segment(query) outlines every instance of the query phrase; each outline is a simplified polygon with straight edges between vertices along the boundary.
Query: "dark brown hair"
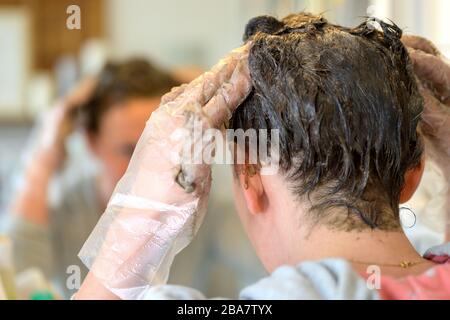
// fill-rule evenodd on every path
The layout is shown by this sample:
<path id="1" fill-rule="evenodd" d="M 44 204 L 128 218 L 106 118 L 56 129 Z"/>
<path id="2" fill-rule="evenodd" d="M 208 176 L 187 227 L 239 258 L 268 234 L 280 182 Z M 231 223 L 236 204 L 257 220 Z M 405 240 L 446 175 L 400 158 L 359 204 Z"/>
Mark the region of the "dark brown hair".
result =
<path id="1" fill-rule="evenodd" d="M 310 215 L 316 221 L 322 221 L 334 227 L 348 230 L 368 228 L 399 229 L 399 200 L 406 171 L 420 164 L 423 147 L 416 129 L 423 109 L 423 99 L 419 93 L 407 51 L 401 42 L 402 31 L 395 25 L 373 19 L 369 19 L 355 28 L 347 28 L 331 24 L 322 17 L 301 13 L 288 16 L 280 21 L 270 16 L 262 16 L 250 20 L 245 30 L 244 41 L 252 39 L 253 45 L 248 59 L 253 86 L 251 94 L 238 108 L 231 119 L 230 126 L 235 129 L 278 129 L 280 134 L 280 167 L 288 182 L 289 188 L 300 197 L 307 196 L 311 201 Z M 329 214 L 331 208 L 341 208 L 342 215 Z"/>

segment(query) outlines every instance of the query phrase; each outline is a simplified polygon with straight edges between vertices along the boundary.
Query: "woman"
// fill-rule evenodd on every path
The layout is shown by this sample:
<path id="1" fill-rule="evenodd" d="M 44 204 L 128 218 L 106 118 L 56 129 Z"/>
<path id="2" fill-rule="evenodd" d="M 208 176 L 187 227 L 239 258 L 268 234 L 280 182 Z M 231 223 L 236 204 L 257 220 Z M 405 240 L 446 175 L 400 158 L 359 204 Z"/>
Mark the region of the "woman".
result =
<path id="1" fill-rule="evenodd" d="M 148 118 L 158 105 L 162 94 L 178 83 L 169 74 L 140 59 L 133 59 L 122 63 L 110 63 L 106 65 L 96 79 L 88 79 L 83 82 L 67 97 L 63 99 L 52 108 L 44 119 L 43 125 L 24 171 L 21 185 L 12 202 L 8 220 L 7 233 L 14 240 L 16 269 L 20 271 L 30 267 L 37 267 L 56 283 L 60 292 L 69 298 L 76 288 L 67 288 L 66 278 L 74 271 L 73 267 L 80 265 L 77 254 L 84 241 L 92 230 L 104 210 L 117 182 L 125 172 L 134 149 Z M 72 176 L 70 180 L 62 179 L 58 185 L 60 194 L 57 201 L 51 202 L 49 196 L 50 184 L 53 178 L 61 174 L 65 160 L 65 144 L 69 134 L 78 129 L 82 132 L 91 153 L 100 165 L 100 170 L 94 174 Z M 83 267 L 82 274 L 87 273 Z"/>
<path id="2" fill-rule="evenodd" d="M 444 176 L 449 181 L 449 118 L 448 102 L 450 67 L 436 56 L 432 59 L 422 51 L 410 51 L 422 86 L 416 84 L 410 59 L 401 41 L 402 32 L 396 26 L 372 19 L 353 29 L 332 25 L 322 18 L 306 14 L 289 15 L 281 21 L 267 16 L 251 19 L 245 31 L 246 44 L 231 54 L 203 76 L 165 96 L 161 105 L 149 120 L 125 176 L 119 183 L 105 214 L 79 254 L 91 269 L 75 299 L 101 298 L 205 298 L 201 293 L 185 288 L 164 286 L 173 256 L 187 245 L 199 227 L 205 211 L 210 184 L 210 166 L 189 161 L 189 153 L 198 146 L 196 140 L 182 144 L 176 136 L 189 137 L 197 124 L 202 128 L 219 128 L 228 121 L 233 129 L 277 129 L 279 133 L 279 156 L 280 171 L 270 175 L 263 174 L 266 164 L 260 158 L 257 164 L 248 161 L 251 150 L 262 146 L 238 145 L 234 149 L 244 151 L 246 162 L 234 164 L 235 177 L 234 192 L 237 209 L 244 227 L 260 259 L 272 275 L 241 291 L 241 299 L 285 298 L 375 299 L 380 298 L 450 298 L 449 245 L 434 249 L 422 257 L 412 247 L 401 228 L 398 206 L 412 197 L 423 172 L 423 148 L 440 165 Z M 438 75 L 422 63 L 426 56 L 440 67 Z M 371 269 L 380 277 L 373 287 L 368 286 Z M 157 192 L 145 186 L 159 185 Z"/>

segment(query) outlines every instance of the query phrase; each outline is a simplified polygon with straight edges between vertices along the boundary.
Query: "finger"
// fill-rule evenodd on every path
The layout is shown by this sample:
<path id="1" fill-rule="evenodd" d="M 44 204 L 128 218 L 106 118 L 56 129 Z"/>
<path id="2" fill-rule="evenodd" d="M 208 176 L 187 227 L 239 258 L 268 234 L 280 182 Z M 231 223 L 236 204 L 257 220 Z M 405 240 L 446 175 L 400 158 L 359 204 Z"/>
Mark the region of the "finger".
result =
<path id="1" fill-rule="evenodd" d="M 204 112 L 210 121 L 210 124 L 214 127 L 220 127 L 222 124 L 230 119 L 232 114 L 237 107 L 243 102 L 250 92 L 252 87 L 248 64 L 248 60 L 242 60 L 236 67 L 231 77 L 229 82 L 223 84 L 221 88 L 216 93 L 213 98 L 209 101 L 203 109 Z"/>
<path id="2" fill-rule="evenodd" d="M 231 74 L 231 70 L 235 67 L 234 61 L 231 61 L 226 64 L 224 63 L 219 66 L 215 66 L 212 70 L 204 73 L 190 83 L 175 88 L 161 98 L 161 105 L 168 105 L 168 108 L 172 106 L 177 109 L 181 105 L 183 105 L 196 102 L 202 105 L 206 103 L 208 99 L 212 96 L 219 86 L 219 83 L 224 81 Z"/>
<path id="3" fill-rule="evenodd" d="M 176 99 L 177 98 L 183 93 L 184 93 L 188 85 L 189 84 L 181 84 L 183 85 L 172 88 L 170 92 L 166 93 L 161 99 L 161 104 L 165 104 Z"/>
<path id="4" fill-rule="evenodd" d="M 414 68 L 416 74 L 421 81 L 428 86 L 431 86 L 440 95 L 439 99 L 447 99 L 450 95 L 450 66 L 443 58 L 434 56 L 430 54 L 414 49 L 409 49 L 409 52 Z"/>
<path id="5" fill-rule="evenodd" d="M 401 39 L 402 43 L 407 47 L 417 50 L 420 50 L 426 53 L 437 56 L 441 55 L 439 51 L 433 43 L 427 39 L 419 36 L 409 35 L 404 35 Z"/>

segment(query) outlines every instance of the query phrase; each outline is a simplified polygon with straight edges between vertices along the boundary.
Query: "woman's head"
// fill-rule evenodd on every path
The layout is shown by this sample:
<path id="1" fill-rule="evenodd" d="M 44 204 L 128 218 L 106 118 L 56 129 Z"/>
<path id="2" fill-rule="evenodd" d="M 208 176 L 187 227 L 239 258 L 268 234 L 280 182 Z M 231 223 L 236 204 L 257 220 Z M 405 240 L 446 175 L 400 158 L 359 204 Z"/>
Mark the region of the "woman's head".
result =
<path id="1" fill-rule="evenodd" d="M 103 175 L 107 178 L 110 192 L 124 173 L 127 167 L 135 146 L 151 113 L 157 108 L 161 96 L 178 84 L 169 74 L 155 67 L 145 60 L 133 59 L 122 63 L 108 63 L 101 72 L 98 78 L 98 82 L 89 100 L 81 108 L 82 124 L 86 132 L 91 150 L 100 161 L 104 169 Z"/>
<path id="2" fill-rule="evenodd" d="M 417 129 L 423 107 L 423 100 L 419 93 L 406 50 L 400 40 L 402 32 L 397 26 L 370 20 L 353 29 L 330 24 L 321 17 L 298 13 L 280 20 L 266 16 L 254 18 L 247 24 L 244 40 L 252 40 L 253 44 L 249 57 L 249 64 L 253 85 L 252 93 L 235 112 L 230 124 L 233 129 L 278 129 L 280 140 L 280 177 L 260 177 L 253 181 L 257 188 L 245 188 L 236 183 L 237 196 L 246 227 L 252 237 L 251 215 L 242 211 L 266 210 L 272 204 L 289 211 L 286 206 L 301 208 L 304 213 L 301 223 L 320 224 L 336 230 L 347 231 L 370 229 L 395 230 L 400 228 L 398 204 L 411 195 L 420 180 L 422 145 Z M 278 191 L 270 192 L 272 182 Z M 282 193 L 285 199 L 275 199 Z M 271 225 L 276 228 L 277 222 L 271 221 Z"/>

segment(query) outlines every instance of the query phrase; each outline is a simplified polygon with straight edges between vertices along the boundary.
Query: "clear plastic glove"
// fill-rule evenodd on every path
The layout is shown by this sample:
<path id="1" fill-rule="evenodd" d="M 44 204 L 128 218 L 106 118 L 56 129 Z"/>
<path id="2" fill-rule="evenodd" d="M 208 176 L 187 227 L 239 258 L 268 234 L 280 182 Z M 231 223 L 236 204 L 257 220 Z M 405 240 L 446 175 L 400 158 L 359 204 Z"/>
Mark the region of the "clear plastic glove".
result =
<path id="1" fill-rule="evenodd" d="M 447 201 L 446 205 L 447 213 L 447 237 L 450 242 L 450 63 L 437 49 L 431 42 L 423 38 L 415 36 L 405 36 L 401 39 L 407 47 L 418 79 L 421 92 L 425 100 L 425 106 L 420 129 L 425 140 L 425 147 L 426 155 L 436 163 L 440 168 L 447 182 Z"/>
<path id="2" fill-rule="evenodd" d="M 447 178 L 450 178 L 450 63 L 436 48 L 431 42 L 423 38 L 414 36 L 403 36 L 402 41 L 407 46 L 413 64 L 416 75 L 418 77 L 421 92 L 425 100 L 425 106 L 423 116 L 423 120 L 420 128 L 426 141 L 427 153 L 440 167 Z"/>
<path id="3" fill-rule="evenodd" d="M 208 72 L 199 77 L 189 84 L 174 89 L 163 97 L 160 106 L 151 116 L 138 143 L 126 173 L 119 182 L 102 217 L 81 250 L 79 256 L 95 277 L 109 290 L 123 299 L 139 299 L 149 286 L 166 283 L 174 256 L 190 243 L 202 222 L 206 209 L 211 180 L 211 167 L 205 163 L 196 164 L 189 160 L 197 142 L 190 138 L 194 129 L 220 128 L 231 116 L 235 108 L 244 100 L 251 90 L 251 83 L 247 63 L 249 43 L 231 53 Z M 202 146 L 206 146 L 212 141 L 203 141 Z"/>

